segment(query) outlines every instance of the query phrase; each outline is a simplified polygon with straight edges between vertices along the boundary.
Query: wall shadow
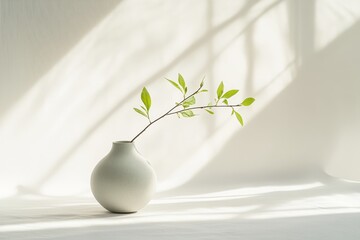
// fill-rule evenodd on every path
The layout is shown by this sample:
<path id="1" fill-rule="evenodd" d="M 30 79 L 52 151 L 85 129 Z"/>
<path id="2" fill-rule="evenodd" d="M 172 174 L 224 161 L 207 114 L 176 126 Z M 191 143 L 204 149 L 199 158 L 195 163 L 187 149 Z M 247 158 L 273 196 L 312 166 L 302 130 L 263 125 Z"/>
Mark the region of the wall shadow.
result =
<path id="1" fill-rule="evenodd" d="M 0 38 L 1 42 L 0 47 L 0 117 L 25 93 L 75 45 L 86 34 L 122 1 L 120 0 L 107 0 L 100 3 L 96 0 L 58 1 L 44 1 L 20 0 L 16 1 L 8 0 L 2 0 L 0 3 Z"/>
<path id="2" fill-rule="evenodd" d="M 198 39 L 196 40 L 174 59 L 160 69 L 156 71 L 147 79 L 141 85 L 147 85 L 161 78 L 171 69 L 181 62 L 185 60 L 200 48 L 211 41 L 216 36 L 239 19 L 259 1 L 251 1 L 246 4 L 235 14 L 220 24 L 212 27 L 207 31 Z M 104 124 L 117 111 L 127 102 L 122 100 L 117 103 L 87 129 L 72 145 L 56 162 L 39 180 L 34 186 L 35 188 L 39 188 L 57 172 L 59 171 L 72 155 L 78 151 L 82 144 Z M 123 99 L 128 99 L 137 94 L 141 91 L 142 86 L 138 86 L 121 98 Z M 259 18 L 274 6 L 282 1 L 276 1 L 265 8 L 261 13 L 251 24 L 252 24 Z M 111 88 L 114 82 L 109 81 L 106 85 L 105 88 L 99 89 L 99 93 L 97 97 L 100 97 L 103 92 L 106 92 L 108 88 Z M 238 36 L 246 31 L 246 27 L 244 31 L 239 32 Z M 210 56 L 210 60 L 214 58 L 214 56 Z M 206 63 L 211 64 L 211 60 Z M 144 49 L 144 51 L 148 51 L 148 49 Z"/>
<path id="3" fill-rule="evenodd" d="M 272 182 L 277 183 L 299 179 L 308 180 L 325 179 L 324 166 L 331 157 L 332 151 L 337 145 L 337 138 L 340 131 L 339 122 L 348 122 L 359 127 L 359 123 L 352 122 L 357 118 L 358 111 L 356 111 L 357 103 L 352 101 L 357 96 L 360 84 L 357 78 L 360 74 L 360 69 L 357 64 L 360 60 L 360 51 L 354 48 L 360 40 L 360 25 L 358 21 L 350 28 L 325 48 L 313 54 L 311 58 L 306 58 L 303 65 L 299 67 L 298 75 L 288 87 L 275 97 L 273 101 L 240 131 L 230 139 L 220 153 L 211 160 L 207 166 L 203 169 L 189 182 L 182 188 L 193 187 L 197 185 L 231 185 L 256 182 Z M 344 107 L 344 102 L 350 105 Z"/>

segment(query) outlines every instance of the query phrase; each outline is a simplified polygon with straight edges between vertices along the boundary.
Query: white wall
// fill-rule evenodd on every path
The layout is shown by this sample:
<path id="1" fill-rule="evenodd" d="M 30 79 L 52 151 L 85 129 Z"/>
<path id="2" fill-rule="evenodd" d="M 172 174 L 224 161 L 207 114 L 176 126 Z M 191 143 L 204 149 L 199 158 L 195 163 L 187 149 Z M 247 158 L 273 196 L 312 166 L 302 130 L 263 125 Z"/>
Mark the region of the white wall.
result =
<path id="1" fill-rule="evenodd" d="M 218 82 L 225 81 L 225 87 L 241 89 L 240 93 L 235 100 L 239 101 L 246 96 L 254 96 L 258 101 L 250 108 L 241 110 L 247 126 L 240 128 L 235 119 L 231 119 L 227 111 L 218 111 L 214 117 L 203 114 L 195 119 L 168 118 L 156 125 L 139 138 L 136 144 L 143 155 L 151 161 L 158 174 L 160 192 L 181 185 L 196 187 L 226 187 L 257 182 L 277 182 L 301 179 L 311 180 L 325 172 L 337 177 L 360 180 L 358 143 L 360 139 L 360 69 L 358 65 L 360 58 L 360 2 L 355 0 L 323 0 L 309 1 L 293 0 L 233 1 L 189 1 L 51 0 L 0 0 L 0 190 L 0 197 L 28 191 L 52 195 L 89 194 L 89 177 L 94 166 L 108 151 L 113 141 L 130 139 L 147 123 L 131 109 L 140 103 L 139 96 L 142 87 L 146 85 L 153 98 L 153 117 L 167 110 L 180 96 L 162 77 L 175 78 L 178 72 L 182 73 L 194 90 L 204 74 L 207 78 L 206 85 L 211 93 L 209 98 L 198 99 L 206 103 L 213 98 Z"/>

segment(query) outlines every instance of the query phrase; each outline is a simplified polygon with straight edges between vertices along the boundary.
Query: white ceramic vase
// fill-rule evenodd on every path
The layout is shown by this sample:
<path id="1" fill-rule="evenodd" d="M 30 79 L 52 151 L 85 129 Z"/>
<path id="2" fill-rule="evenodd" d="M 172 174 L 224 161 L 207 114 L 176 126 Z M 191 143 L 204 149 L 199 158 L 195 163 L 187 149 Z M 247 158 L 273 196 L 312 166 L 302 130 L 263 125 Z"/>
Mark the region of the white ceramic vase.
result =
<path id="1" fill-rule="evenodd" d="M 91 178 L 91 186 L 92 192 L 97 201 L 106 209 L 111 212 L 118 213 L 128 213 L 135 212 L 147 205 L 155 192 L 156 186 L 156 176 L 151 166 L 139 153 L 132 142 L 122 141 L 113 143 L 111 151 L 99 162 L 93 171 Z"/>

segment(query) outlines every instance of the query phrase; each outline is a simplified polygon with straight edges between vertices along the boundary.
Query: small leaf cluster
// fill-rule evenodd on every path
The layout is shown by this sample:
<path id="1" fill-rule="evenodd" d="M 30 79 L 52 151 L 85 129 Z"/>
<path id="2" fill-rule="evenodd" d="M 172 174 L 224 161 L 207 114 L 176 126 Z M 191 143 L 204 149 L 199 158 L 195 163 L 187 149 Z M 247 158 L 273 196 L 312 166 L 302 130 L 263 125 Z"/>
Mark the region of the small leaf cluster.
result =
<path id="1" fill-rule="evenodd" d="M 167 80 L 182 93 L 184 100 L 188 89 L 186 85 L 186 83 L 182 75 L 179 72 L 178 77 L 178 83 L 177 83 L 174 81 L 170 79 L 166 78 L 165 79 Z"/>
<path id="2" fill-rule="evenodd" d="M 232 111 L 231 115 L 232 115 L 236 114 L 235 115 L 238 121 L 242 126 L 244 125 L 242 117 L 240 113 L 238 112 L 232 107 Z M 244 99 L 242 103 L 241 102 L 240 106 L 250 106 L 255 100 L 254 98 L 250 97 L 245 99 Z"/>
<path id="3" fill-rule="evenodd" d="M 227 91 L 224 94 L 224 84 L 225 83 L 221 82 L 218 87 L 217 90 L 217 98 L 215 100 L 217 105 L 220 100 L 227 105 L 228 105 L 228 99 L 237 94 L 239 90 L 235 89 L 234 89 Z"/>
<path id="4" fill-rule="evenodd" d="M 150 111 L 151 103 L 151 97 L 147 89 L 144 87 L 142 90 L 141 95 L 141 99 L 144 105 L 141 105 L 140 108 L 142 109 L 136 108 L 134 108 L 135 111 L 141 115 L 147 118 L 149 121 L 151 123 L 149 111 Z"/>
<path id="5" fill-rule="evenodd" d="M 215 98 L 215 106 L 219 106 L 218 105 L 220 101 L 226 105 L 227 106 L 231 107 L 231 115 L 235 115 L 236 118 L 239 123 L 243 126 L 244 123 L 241 114 L 237 111 L 235 110 L 234 106 L 229 106 L 229 99 L 238 93 L 240 91 L 237 89 L 232 89 L 225 92 L 224 89 L 224 84 L 225 83 L 221 82 L 218 87 L 217 90 L 217 98 Z M 249 106 L 256 100 L 253 98 L 246 98 L 241 104 L 235 105 L 236 107 L 239 106 Z"/>
<path id="6" fill-rule="evenodd" d="M 187 118 L 196 116 L 193 111 L 188 109 L 190 107 L 196 104 L 196 97 L 195 99 L 196 94 L 204 92 L 207 92 L 207 90 L 202 88 L 204 84 L 204 79 L 201 81 L 199 91 L 192 95 L 187 98 L 186 97 L 188 87 L 182 75 L 179 72 L 178 77 L 178 81 L 176 82 L 170 79 L 166 78 L 167 81 L 169 82 L 180 91 L 183 96 L 183 101 L 180 103 L 176 103 L 176 105 L 182 106 L 184 110 L 178 113 L 177 114 L 178 118 L 183 117 Z"/>
<path id="7" fill-rule="evenodd" d="M 229 99 L 235 95 L 240 91 L 236 89 L 233 89 L 229 90 L 224 93 L 224 84 L 222 80 L 217 89 L 217 98 L 215 98 L 215 105 L 217 106 L 220 100 L 223 103 L 227 106 L 229 105 L 228 99 Z M 232 116 L 235 112 L 236 116 L 239 115 L 240 118 L 237 118 L 241 125 L 243 125 L 243 122 L 240 114 L 236 114 L 237 113 L 234 108 L 234 107 L 231 106 L 232 112 Z M 239 120 L 240 119 L 242 120 Z"/>

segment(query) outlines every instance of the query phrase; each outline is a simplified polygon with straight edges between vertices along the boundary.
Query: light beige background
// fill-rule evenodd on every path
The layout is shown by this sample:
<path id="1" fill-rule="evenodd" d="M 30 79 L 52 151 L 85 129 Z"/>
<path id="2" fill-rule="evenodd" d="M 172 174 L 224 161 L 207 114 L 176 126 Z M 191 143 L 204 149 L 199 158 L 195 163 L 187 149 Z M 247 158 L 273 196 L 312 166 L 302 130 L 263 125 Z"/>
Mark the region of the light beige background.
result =
<path id="1" fill-rule="evenodd" d="M 204 113 L 194 119 L 167 118 L 157 124 L 137 140 L 137 148 L 153 165 L 159 177 L 159 193 L 180 186 L 187 188 L 218 189 L 264 182 L 281 183 L 302 180 L 311 182 L 326 174 L 352 180 L 360 180 L 359 152 L 360 132 L 360 24 L 360 3 L 356 0 L 330 0 L 302 1 L 298 0 L 232 1 L 160 1 L 30 0 L 0 0 L 0 198 L 24 192 L 59 195 L 89 194 L 89 178 L 94 165 L 109 151 L 112 141 L 130 139 L 146 125 L 146 121 L 131 109 L 140 103 L 139 95 L 142 87 L 146 85 L 153 98 L 153 117 L 161 114 L 180 98 L 175 89 L 166 82 L 163 77 L 175 78 L 178 72 L 182 73 L 193 90 L 206 74 L 206 86 L 211 92 L 210 97 L 199 99 L 205 103 L 212 99 L 219 81 L 225 81 L 225 88 L 237 88 L 241 90 L 234 102 L 253 95 L 258 101 L 250 108 L 241 110 L 246 124 L 242 129 L 226 110 L 217 112 L 213 117 Z"/>

